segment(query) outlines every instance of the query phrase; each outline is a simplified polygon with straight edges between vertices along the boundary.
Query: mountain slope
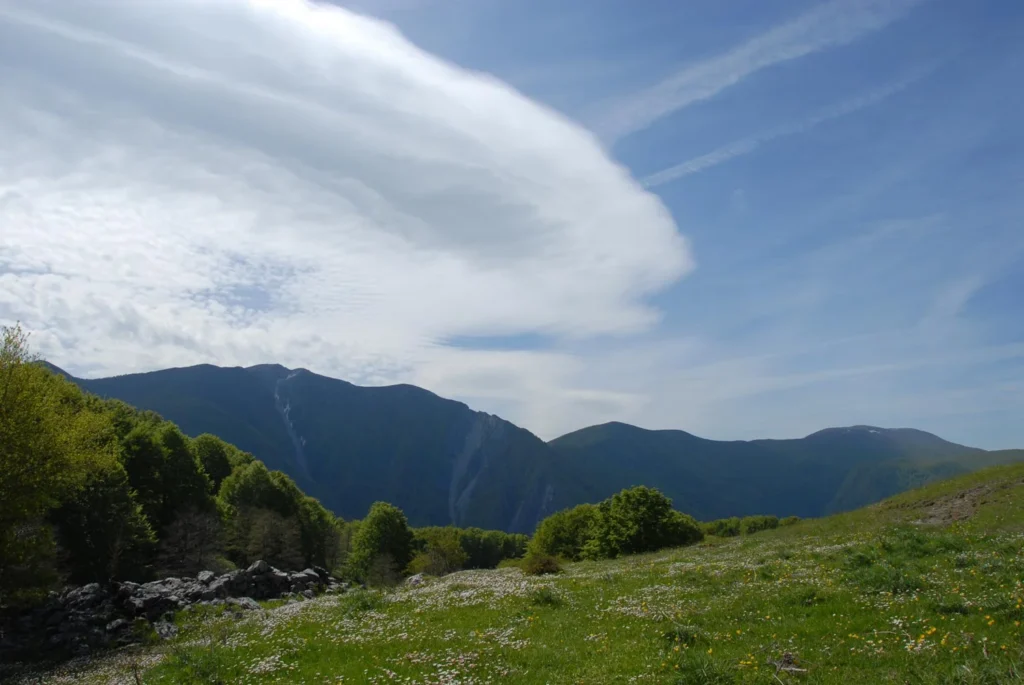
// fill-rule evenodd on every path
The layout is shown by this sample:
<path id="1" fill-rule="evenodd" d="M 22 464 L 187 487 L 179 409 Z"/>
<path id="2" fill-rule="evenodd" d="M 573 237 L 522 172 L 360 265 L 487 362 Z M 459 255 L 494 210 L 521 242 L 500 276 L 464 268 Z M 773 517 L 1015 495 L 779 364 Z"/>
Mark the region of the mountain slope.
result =
<path id="1" fill-rule="evenodd" d="M 309 372 L 270 365 L 242 368 L 223 368 L 205 365 L 95 380 L 75 379 L 83 388 L 98 395 L 117 398 L 175 421 L 189 435 L 211 432 L 255 455 L 270 467 L 287 472 L 305 491 L 345 518 L 361 518 L 375 500 L 390 501 L 402 507 L 413 525 L 450 523 L 530 532 L 546 509 L 542 503 L 550 487 L 550 451 L 542 440 L 515 425 L 413 386 L 362 387 Z"/>
<path id="2" fill-rule="evenodd" d="M 675 500 L 676 506 L 702 520 L 762 513 L 811 517 L 855 508 L 940 478 L 1024 458 L 1024 451 L 989 452 L 952 443 L 924 431 L 857 426 L 827 429 L 794 440 L 712 441 L 677 430 L 652 431 L 616 422 L 582 429 L 546 443 L 529 432 L 503 420 L 413 386 L 362 387 L 300 369 L 294 371 L 275 364 L 236 369 L 203 365 L 94 380 L 75 379 L 84 389 L 160 413 L 192 436 L 208 431 L 254 454 L 270 467 L 288 473 L 307 492 L 347 519 L 362 517 L 374 500 L 385 500 L 402 507 L 414 525 L 456 524 L 530 533 L 539 519 L 560 508 L 602 500 L 622 488 L 642 484 L 659 488 Z"/>
<path id="3" fill-rule="evenodd" d="M 932 481 L 987 466 L 1021 458 L 1016 452 L 994 453 L 945 441 L 931 434 L 911 429 L 885 429 L 868 426 L 826 429 L 796 440 L 712 441 L 674 430 L 646 430 L 618 422 L 578 430 L 549 443 L 565 469 L 577 475 L 588 498 L 597 501 L 625 486 L 641 483 L 656 486 L 674 499 L 676 506 L 704 520 L 763 513 L 808 517 L 851 509 Z M 556 508 L 566 503 L 555 501 Z"/>

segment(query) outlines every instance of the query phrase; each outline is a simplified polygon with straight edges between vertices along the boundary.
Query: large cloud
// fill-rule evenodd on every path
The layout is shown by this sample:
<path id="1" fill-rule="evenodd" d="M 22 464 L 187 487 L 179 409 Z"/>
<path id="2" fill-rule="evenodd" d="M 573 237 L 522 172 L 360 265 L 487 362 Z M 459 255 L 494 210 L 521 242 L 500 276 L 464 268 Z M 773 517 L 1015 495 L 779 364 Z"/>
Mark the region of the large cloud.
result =
<path id="1" fill-rule="evenodd" d="M 423 378 L 440 391 L 460 389 L 474 367 L 488 374 L 507 357 L 443 346 L 452 337 L 537 333 L 568 337 L 629 333 L 649 328 L 658 318 L 643 297 L 680 277 L 691 266 L 687 246 L 663 205 L 614 162 L 589 132 L 484 74 L 468 72 L 423 53 L 390 26 L 340 9 L 296 0 L 149 0 L 140 3 L 91 0 L 0 0 L 0 233 L 0 320 L 18 319 L 37 332 L 36 345 L 54 360 L 95 375 L 206 361 L 246 364 L 272 360 L 368 382 Z M 552 380 L 520 383 L 524 393 L 557 389 L 558 355 L 514 356 L 516 373 Z"/>

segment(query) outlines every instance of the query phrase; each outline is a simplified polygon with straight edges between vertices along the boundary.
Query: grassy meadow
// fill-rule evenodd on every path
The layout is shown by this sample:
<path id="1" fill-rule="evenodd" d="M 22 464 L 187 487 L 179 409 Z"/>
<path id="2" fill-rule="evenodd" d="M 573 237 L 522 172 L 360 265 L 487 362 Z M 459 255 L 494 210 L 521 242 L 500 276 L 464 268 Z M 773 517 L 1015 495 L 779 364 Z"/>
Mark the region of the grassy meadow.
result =
<path id="1" fill-rule="evenodd" d="M 740 538 L 710 539 L 696 546 L 607 561 L 567 564 L 560 575 L 526 576 L 517 568 L 461 572 L 388 591 L 358 590 L 299 603 L 269 602 L 260 613 L 236 614 L 207 608 L 178 616 L 178 637 L 65 665 L 53 670 L 20 677 L 21 683 L 108 682 L 152 685 L 176 683 L 417 683 L 421 684 L 520 683 L 823 683 L 1014 683 L 1024 681 L 1024 465 L 979 472 L 914 491 L 861 510 Z"/>

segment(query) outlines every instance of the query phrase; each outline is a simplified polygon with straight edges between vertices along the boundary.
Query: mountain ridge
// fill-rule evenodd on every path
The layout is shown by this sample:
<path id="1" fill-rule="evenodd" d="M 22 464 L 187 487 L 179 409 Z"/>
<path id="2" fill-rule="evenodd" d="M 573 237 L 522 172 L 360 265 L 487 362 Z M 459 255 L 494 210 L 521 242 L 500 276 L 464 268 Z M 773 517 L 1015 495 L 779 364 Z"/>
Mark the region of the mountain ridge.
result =
<path id="1" fill-rule="evenodd" d="M 360 518 L 374 500 L 390 501 L 403 508 L 415 525 L 469 525 L 527 533 L 551 511 L 605 498 L 625 487 L 642 484 L 662 489 L 681 508 L 702 519 L 751 514 L 818 516 L 861 506 L 935 479 L 1024 458 L 1024 452 L 1011 450 L 992 452 L 953 443 L 921 430 L 860 425 L 825 428 L 800 438 L 715 441 L 678 429 L 651 430 L 616 421 L 583 428 L 546 442 L 513 423 L 413 385 L 366 386 L 276 364 L 225 367 L 203 364 L 95 379 L 80 379 L 53 367 L 86 390 L 156 412 L 178 424 L 187 434 L 213 433 L 292 476 L 303 489 L 345 518 Z"/>

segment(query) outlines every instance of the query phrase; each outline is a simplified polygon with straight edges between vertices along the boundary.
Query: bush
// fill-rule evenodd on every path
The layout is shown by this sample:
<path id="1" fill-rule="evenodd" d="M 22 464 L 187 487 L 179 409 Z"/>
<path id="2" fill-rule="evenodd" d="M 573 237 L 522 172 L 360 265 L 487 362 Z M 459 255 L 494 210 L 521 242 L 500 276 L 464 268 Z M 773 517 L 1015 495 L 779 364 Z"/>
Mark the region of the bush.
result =
<path id="1" fill-rule="evenodd" d="M 672 509 L 670 499 L 657 490 L 640 485 L 620 492 L 600 503 L 592 529 L 593 534 L 584 547 L 582 556 L 592 559 L 616 557 L 623 554 L 635 554 L 653 551 L 664 548 L 692 544 L 703 539 L 704 535 L 699 525 L 692 517 Z"/>
<path id="2" fill-rule="evenodd" d="M 412 542 L 413 536 L 404 513 L 396 506 L 383 502 L 377 502 L 372 505 L 367 517 L 361 522 L 352 540 L 352 547 L 347 563 L 352 574 L 359 579 L 367 580 L 373 565 L 376 571 L 380 571 L 380 560 L 384 559 L 399 572 L 408 566 L 412 555 Z"/>
<path id="3" fill-rule="evenodd" d="M 546 518 L 539 524 L 530 543 L 530 548 L 538 553 L 562 557 L 575 561 L 581 558 L 583 549 L 594 533 L 594 526 L 598 513 L 598 507 L 591 504 L 582 504 L 572 508 L 557 512 Z"/>
<path id="4" fill-rule="evenodd" d="M 469 558 L 460 541 L 460 531 L 452 527 L 444 528 L 431 528 L 424 534 L 425 540 L 424 548 L 410 562 L 407 570 L 410 574 L 423 573 L 440 576 L 462 569 Z"/>
<path id="5" fill-rule="evenodd" d="M 741 532 L 741 525 L 739 517 L 728 518 L 720 519 L 702 524 L 702 529 L 705 534 L 720 537 L 732 537 L 739 536 Z"/>
<path id="6" fill-rule="evenodd" d="M 783 518 L 779 520 L 778 525 L 781 527 L 789 526 L 797 523 L 801 520 L 799 516 L 792 515 Z"/>
<path id="7" fill-rule="evenodd" d="M 538 588 L 531 592 L 529 597 L 531 604 L 536 606 L 555 607 L 562 605 L 562 598 L 552 588 L 544 586 Z"/>
<path id="8" fill-rule="evenodd" d="M 562 571 L 561 565 L 554 556 L 537 553 L 528 553 L 524 560 L 522 567 L 523 572 L 529 575 L 538 575 L 555 574 Z"/>
<path id="9" fill-rule="evenodd" d="M 775 516 L 766 516 L 761 515 L 757 516 L 749 516 L 741 519 L 740 524 L 741 534 L 748 535 L 763 531 L 777 528 L 779 524 L 779 519 Z"/>

